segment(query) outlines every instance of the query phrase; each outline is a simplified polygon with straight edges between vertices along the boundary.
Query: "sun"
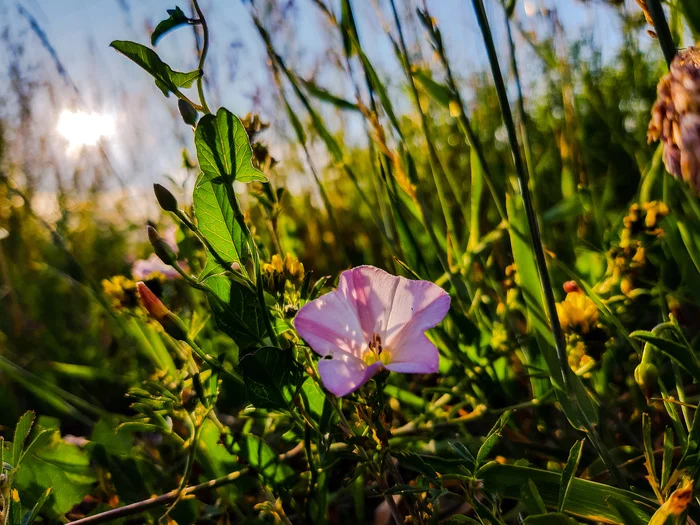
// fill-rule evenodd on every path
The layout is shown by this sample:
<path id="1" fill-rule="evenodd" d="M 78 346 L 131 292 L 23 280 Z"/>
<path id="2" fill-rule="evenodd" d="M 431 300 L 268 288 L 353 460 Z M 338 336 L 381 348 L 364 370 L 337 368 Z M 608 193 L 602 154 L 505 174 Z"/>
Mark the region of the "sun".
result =
<path id="1" fill-rule="evenodd" d="M 58 121 L 57 130 L 69 143 L 68 150 L 83 146 L 95 146 L 102 137 L 108 138 L 113 135 L 115 131 L 115 123 L 114 119 L 111 115 L 79 111 L 63 110 L 61 113 Z"/>

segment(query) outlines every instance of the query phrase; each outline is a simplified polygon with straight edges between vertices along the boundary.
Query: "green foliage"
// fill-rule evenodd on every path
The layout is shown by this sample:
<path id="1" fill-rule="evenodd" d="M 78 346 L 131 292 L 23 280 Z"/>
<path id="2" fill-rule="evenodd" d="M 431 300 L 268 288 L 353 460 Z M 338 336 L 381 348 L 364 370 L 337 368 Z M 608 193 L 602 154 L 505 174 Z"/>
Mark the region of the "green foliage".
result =
<path id="1" fill-rule="evenodd" d="M 180 8 L 176 6 L 175 9 L 168 9 L 167 12 L 169 16 L 165 19 L 158 23 L 151 36 L 151 43 L 154 47 L 161 38 L 168 32 L 191 22 Z"/>
<path id="2" fill-rule="evenodd" d="M 504 71 L 509 47 L 489 43 L 491 17 L 502 15 L 515 39 L 529 45 L 538 82 L 507 93 L 483 71 L 463 78 L 452 70 L 453 37 L 444 39 L 427 6 L 397 14 L 382 36 L 397 56 L 381 56 L 365 42 L 365 18 L 356 18 L 357 2 L 312 3 L 334 34 L 317 76 L 301 75 L 305 65 L 285 56 L 287 31 L 267 31 L 278 20 L 277 3 L 249 7 L 267 55 L 283 122 L 275 136 L 284 158 L 274 160 L 260 134 L 268 126 L 253 115 L 240 119 L 224 107 L 211 114 L 207 106 L 209 28 L 196 0 L 192 19 L 176 6 L 150 35 L 153 46 L 169 31 L 189 24 L 202 35 L 197 70 L 176 72 L 149 47 L 118 40 L 111 45 L 151 75 L 164 95 L 175 94 L 183 120 L 195 131 L 183 161 L 192 193 L 156 185 L 156 198 L 166 214 L 148 229 L 161 262 L 181 266 L 176 280 L 157 274 L 142 277 L 159 300 L 150 319 L 138 300 L 130 261 L 153 254 L 140 223 L 120 226 L 102 220 L 97 203 L 62 208 L 63 217 L 51 225 L 38 218 L 19 187 L 0 174 L 0 383 L 0 424 L 16 431 L 1 445 L 0 516 L 11 524 L 68 520 L 111 510 L 123 520 L 155 522 L 166 513 L 176 522 L 364 523 L 386 509 L 413 523 L 643 524 L 655 516 L 699 519 L 690 484 L 700 481 L 700 419 L 695 414 L 699 343 L 700 205 L 687 187 L 664 172 L 663 149 L 647 146 L 646 129 L 664 63 L 653 42 L 640 43 L 637 19 L 620 10 L 624 33 L 615 54 L 598 48 L 595 39 L 563 43 L 562 35 L 526 31 L 514 1 L 489 9 L 474 1 L 495 72 Z M 294 329 L 294 316 L 304 304 L 331 290 L 341 269 L 368 263 L 443 286 L 453 299 L 449 317 L 427 335 L 440 351 L 439 373 L 426 375 L 383 373 L 341 400 L 328 393 L 318 373 L 318 357 Z M 669 5 L 674 28 L 698 26 L 692 1 Z M 163 318 L 182 321 L 179 337 L 169 337 Z M 554 341 L 552 306 L 563 328 L 562 341 Z M 291 180 L 312 170 L 313 190 Z M 509 60 L 511 78 L 518 79 L 520 51 Z M 175 220 L 176 250 L 163 232 Z M 515 185 L 512 160 L 525 153 Z M 425 34 L 405 30 L 421 22 Z"/>
<path id="3" fill-rule="evenodd" d="M 195 136 L 195 142 L 199 164 L 203 174 L 203 181 L 219 184 L 232 184 L 236 181 L 242 182 L 267 181 L 266 176 L 252 165 L 252 152 L 245 129 L 238 118 L 225 108 L 220 108 L 215 115 L 206 115 L 201 118 L 197 126 Z"/>
<path id="4" fill-rule="evenodd" d="M 168 65 L 164 63 L 154 51 L 140 44 L 127 41 L 113 41 L 110 45 L 119 52 L 123 54 L 150 74 L 155 80 L 156 85 L 167 97 L 171 92 L 177 95 L 180 93 L 179 89 L 190 87 L 195 80 L 201 75 L 197 70 L 185 73 L 172 70 Z"/>

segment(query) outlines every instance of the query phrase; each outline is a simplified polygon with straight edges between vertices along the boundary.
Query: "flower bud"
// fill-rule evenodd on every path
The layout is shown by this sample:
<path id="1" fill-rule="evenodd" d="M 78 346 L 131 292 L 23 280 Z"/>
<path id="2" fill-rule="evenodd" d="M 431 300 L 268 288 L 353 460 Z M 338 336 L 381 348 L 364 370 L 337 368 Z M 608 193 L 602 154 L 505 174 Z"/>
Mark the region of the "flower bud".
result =
<path id="1" fill-rule="evenodd" d="M 137 284 L 137 289 L 143 305 L 151 317 L 160 323 L 166 333 L 177 340 L 187 341 L 188 337 L 187 332 L 187 328 L 184 323 L 163 304 L 148 287 L 143 281 Z"/>
<path id="2" fill-rule="evenodd" d="M 175 253 L 168 243 L 159 235 L 156 229 L 149 225 L 147 229 L 148 236 L 151 243 L 157 256 L 166 264 L 173 266 L 177 263 L 177 257 Z"/>
<path id="3" fill-rule="evenodd" d="M 144 282 L 137 282 L 137 289 L 143 305 L 151 317 L 152 317 L 159 322 L 162 322 L 170 311 L 148 287 Z"/>
<path id="4" fill-rule="evenodd" d="M 160 206 L 164 211 L 171 212 L 178 212 L 178 203 L 175 197 L 168 189 L 161 185 L 157 183 L 153 184 L 155 196 Z"/>
<path id="5" fill-rule="evenodd" d="M 198 118 L 198 114 L 195 108 L 188 102 L 182 99 L 178 99 L 178 109 L 184 122 L 189 125 L 194 126 L 196 123 Z"/>

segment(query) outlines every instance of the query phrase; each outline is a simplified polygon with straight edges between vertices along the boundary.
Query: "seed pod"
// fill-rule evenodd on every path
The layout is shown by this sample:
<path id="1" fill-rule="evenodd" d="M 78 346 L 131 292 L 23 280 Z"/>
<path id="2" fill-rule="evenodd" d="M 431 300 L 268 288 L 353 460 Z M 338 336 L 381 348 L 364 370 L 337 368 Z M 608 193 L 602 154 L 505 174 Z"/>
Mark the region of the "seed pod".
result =
<path id="1" fill-rule="evenodd" d="M 156 182 L 153 186 L 155 195 L 158 202 L 161 208 L 165 211 L 174 213 L 178 211 L 178 203 L 175 197 L 168 189 L 161 185 Z"/>
<path id="2" fill-rule="evenodd" d="M 157 256 L 166 264 L 173 266 L 177 263 L 177 257 L 175 253 L 168 243 L 159 235 L 156 229 L 149 225 L 147 229 L 149 240 L 151 243 Z"/>
<path id="3" fill-rule="evenodd" d="M 194 126 L 196 123 L 198 118 L 198 114 L 195 108 L 188 102 L 182 99 L 178 99 L 178 109 L 184 122 L 189 125 Z"/>

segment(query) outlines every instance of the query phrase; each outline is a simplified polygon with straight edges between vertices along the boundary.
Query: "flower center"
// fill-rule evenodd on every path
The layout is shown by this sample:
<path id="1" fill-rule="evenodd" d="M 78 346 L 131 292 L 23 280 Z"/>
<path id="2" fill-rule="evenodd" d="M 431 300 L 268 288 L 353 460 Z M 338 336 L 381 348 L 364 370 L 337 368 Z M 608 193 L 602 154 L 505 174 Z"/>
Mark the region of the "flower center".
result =
<path id="1" fill-rule="evenodd" d="M 368 347 L 364 352 L 362 358 L 367 365 L 371 365 L 380 361 L 383 365 L 389 364 L 391 357 L 391 352 L 387 349 L 383 348 L 381 337 L 373 333 L 372 340 L 368 342 Z"/>

